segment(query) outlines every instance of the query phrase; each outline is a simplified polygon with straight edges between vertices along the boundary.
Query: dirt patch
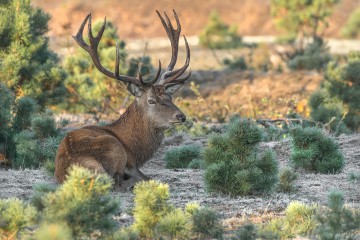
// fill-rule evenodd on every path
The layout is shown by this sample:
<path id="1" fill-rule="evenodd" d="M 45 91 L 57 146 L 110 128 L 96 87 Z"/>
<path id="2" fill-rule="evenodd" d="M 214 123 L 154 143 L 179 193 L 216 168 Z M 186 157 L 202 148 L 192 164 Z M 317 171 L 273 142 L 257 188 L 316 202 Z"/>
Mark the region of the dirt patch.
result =
<path id="1" fill-rule="evenodd" d="M 122 38 L 143 38 L 164 36 L 164 32 L 160 23 L 156 15 L 155 10 L 171 12 L 171 9 L 176 9 L 180 17 L 183 28 L 186 35 L 198 35 L 208 21 L 209 16 L 212 11 L 216 10 L 227 24 L 236 24 L 240 35 L 270 35 L 279 34 L 271 17 L 270 1 L 258 0 L 249 0 L 237 1 L 227 0 L 219 1 L 215 0 L 201 1 L 186 0 L 178 1 L 159 0 L 155 1 L 129 0 L 115 1 L 111 0 L 95 1 L 94 2 L 82 0 L 62 0 L 58 1 L 40 0 L 32 0 L 33 5 L 40 7 L 53 16 L 50 22 L 51 36 L 55 35 L 59 36 L 75 32 L 86 14 L 90 12 L 94 14 L 95 19 L 101 19 L 105 16 L 110 20 L 119 28 L 119 32 Z M 338 37 L 341 29 L 350 14 L 360 3 L 356 0 L 343 0 L 334 8 L 334 12 L 328 21 L 329 27 L 326 32 L 328 36 L 334 36 Z"/>
<path id="2" fill-rule="evenodd" d="M 163 156 L 165 151 L 175 146 L 186 144 L 191 144 L 206 145 L 206 138 L 190 138 L 186 136 L 179 135 L 175 137 L 165 139 L 164 143 L 154 157 L 143 168 L 144 173 L 153 178 L 170 185 L 170 193 L 172 203 L 179 207 L 184 207 L 186 203 L 194 201 L 204 206 L 208 206 L 222 214 L 226 224 L 233 224 L 236 219 L 242 219 L 246 217 L 263 216 L 270 214 L 280 214 L 287 206 L 292 201 L 301 201 L 307 203 L 317 203 L 322 205 L 326 205 L 327 195 L 331 189 L 335 189 L 343 191 L 347 204 L 351 207 L 360 208 L 360 190 L 357 184 L 348 181 L 347 178 L 350 172 L 360 172 L 360 134 L 339 136 L 337 139 L 344 154 L 346 163 L 344 170 L 339 174 L 334 175 L 316 174 L 299 171 L 299 178 L 296 183 L 297 192 L 291 193 L 276 193 L 242 197 L 230 197 L 219 194 L 211 194 L 207 193 L 203 180 L 203 170 L 183 169 L 172 170 L 164 168 Z M 0 198 L 4 198 L 17 197 L 25 200 L 29 199 L 32 192 L 32 186 L 37 183 L 43 182 L 54 183 L 53 178 L 49 176 L 42 170 L 6 170 L 0 169 Z M 276 151 L 280 168 L 289 164 L 290 148 L 290 141 L 286 140 L 281 142 L 269 142 L 261 144 L 261 149 L 270 148 Z M 120 193 L 114 193 L 115 196 L 120 197 L 123 213 L 116 217 L 120 223 L 127 225 L 131 223 L 132 219 L 129 214 L 133 206 L 133 201 L 134 195 L 131 191 Z"/>

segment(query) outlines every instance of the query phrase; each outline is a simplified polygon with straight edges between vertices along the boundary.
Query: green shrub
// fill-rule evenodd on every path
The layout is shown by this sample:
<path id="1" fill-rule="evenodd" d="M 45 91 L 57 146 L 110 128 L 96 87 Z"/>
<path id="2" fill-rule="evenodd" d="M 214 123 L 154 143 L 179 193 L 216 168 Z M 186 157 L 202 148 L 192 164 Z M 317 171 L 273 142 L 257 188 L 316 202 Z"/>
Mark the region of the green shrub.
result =
<path id="1" fill-rule="evenodd" d="M 295 173 L 293 169 L 289 168 L 285 168 L 280 171 L 279 178 L 278 189 L 283 192 L 290 192 L 294 191 L 295 187 L 294 186 L 294 181 L 297 179 L 298 175 L 299 174 Z"/>
<path id="2" fill-rule="evenodd" d="M 223 49 L 236 48 L 242 46 L 242 41 L 241 37 L 237 35 L 237 26 L 229 26 L 222 22 L 220 17 L 217 12 L 213 11 L 210 16 L 209 22 L 207 24 L 200 34 L 199 37 L 199 41 L 202 46 L 212 49 Z"/>
<path id="3" fill-rule="evenodd" d="M 261 229 L 260 229 L 255 225 L 251 223 L 246 223 L 238 228 L 234 233 L 236 235 L 231 239 L 238 239 L 255 240 L 259 239 L 266 240 L 264 239 L 275 240 L 280 239 L 279 235 L 275 233 Z"/>
<path id="4" fill-rule="evenodd" d="M 351 210 L 345 207 L 344 206 L 344 200 L 342 192 L 336 191 L 331 191 L 328 197 L 328 209 L 321 212 L 317 215 L 317 218 L 320 223 L 316 229 L 316 236 L 320 239 L 326 240 L 343 239 L 356 239 L 356 232 L 359 233 L 360 227 L 360 212 L 358 209 L 354 210 Z"/>
<path id="5" fill-rule="evenodd" d="M 203 160 L 198 158 L 196 158 L 192 160 L 187 167 L 187 168 L 194 169 L 202 169 L 204 164 Z"/>
<path id="6" fill-rule="evenodd" d="M 343 114 L 346 114 L 344 121 L 347 127 L 354 131 L 359 130 L 360 124 L 360 60 L 360 52 L 350 52 L 347 58 L 347 64 L 340 66 L 334 62 L 330 64 L 326 72 L 324 83 L 325 88 L 329 91 L 331 97 L 336 97 L 343 102 L 344 109 L 347 109 L 347 112 L 343 112 Z"/>
<path id="7" fill-rule="evenodd" d="M 131 227 L 127 227 L 129 228 L 122 228 L 118 230 L 118 231 L 113 234 L 113 236 L 109 237 L 109 240 L 138 240 L 139 238 L 138 233 L 134 231 Z"/>
<path id="8" fill-rule="evenodd" d="M 329 92 L 322 88 L 313 93 L 310 97 L 309 101 L 309 105 L 311 110 L 310 115 L 311 118 L 316 121 L 327 125 L 328 129 L 329 129 L 336 134 L 345 133 L 350 133 L 350 131 L 342 120 L 343 114 L 345 110 L 343 105 L 339 99 L 335 97 L 330 97 Z"/>
<path id="9" fill-rule="evenodd" d="M 339 149 L 338 145 L 333 139 L 326 135 L 321 129 L 313 127 L 305 128 L 297 127 L 292 130 L 291 134 L 293 138 L 292 151 L 291 156 L 291 160 L 296 168 L 300 167 L 308 171 L 329 174 L 337 173 L 343 169 L 344 163 L 344 159 L 343 155 Z"/>
<path id="10" fill-rule="evenodd" d="M 55 240 L 70 240 L 74 239 L 72 235 L 71 229 L 65 224 L 57 223 L 47 224 L 45 223 L 40 226 L 36 231 L 34 238 L 36 240 L 50 240 L 48 239 Z"/>
<path id="11" fill-rule="evenodd" d="M 0 114 L 1 112 L 0 119 L 5 123 L 0 125 L 0 152 L 5 153 L 5 157 L 10 160 L 14 168 L 37 168 L 43 165 L 47 162 L 54 164 L 54 161 L 57 149 L 63 135 L 57 127 L 53 115 L 50 111 L 40 111 L 40 107 L 36 104 L 34 100 L 28 97 L 22 97 L 15 101 L 13 93 L 4 85 L 0 84 Z"/>
<path id="12" fill-rule="evenodd" d="M 199 208 L 195 210 L 192 217 L 193 221 L 193 232 L 198 235 L 200 239 L 211 239 L 213 238 L 218 239 L 222 239 L 223 231 L 223 227 L 220 222 L 218 214 L 212 210 L 208 208 L 204 207 L 205 208 Z"/>
<path id="13" fill-rule="evenodd" d="M 140 236 L 150 238 L 154 236 L 154 229 L 162 217 L 169 213 L 173 209 L 172 205 L 168 203 L 169 194 L 168 185 L 162 184 L 155 181 L 151 180 L 147 182 L 141 182 L 136 185 L 134 189 L 135 199 L 134 198 L 135 206 L 133 211 L 134 215 L 134 223 L 132 226 L 135 231 L 139 232 Z"/>
<path id="14" fill-rule="evenodd" d="M 46 112 L 45 114 L 39 115 L 34 116 L 31 120 L 31 127 L 35 134 L 37 138 L 43 139 L 49 137 L 54 137 L 58 135 L 58 131 L 60 131 L 56 128 L 56 124 L 51 112 Z"/>
<path id="15" fill-rule="evenodd" d="M 283 239 L 293 238 L 297 236 L 306 236 L 310 235 L 315 228 L 317 223 L 316 218 L 316 207 L 307 205 L 300 202 L 291 202 L 285 211 L 285 216 L 277 219 L 272 219 L 270 222 L 263 225 L 261 231 L 271 232 L 278 235 Z"/>
<path id="16" fill-rule="evenodd" d="M 38 211 L 42 211 L 45 207 L 43 201 L 45 195 L 51 192 L 52 192 L 56 191 L 57 187 L 57 185 L 44 183 L 41 183 L 33 185 L 33 192 L 31 196 L 31 203 Z"/>
<path id="17" fill-rule="evenodd" d="M 248 120 L 242 120 L 238 119 L 230 122 L 225 133 L 220 135 L 212 135 L 209 139 L 208 147 L 204 148 L 203 155 L 204 163 L 206 168 L 205 177 L 204 175 L 206 185 L 209 191 L 220 192 L 232 195 L 243 195 L 261 192 L 267 192 L 271 191 L 277 181 L 278 167 L 275 157 L 275 153 L 270 150 L 265 150 L 262 155 L 258 154 L 258 144 L 262 138 L 262 130 L 255 124 Z"/>
<path id="18" fill-rule="evenodd" d="M 15 168 L 38 168 L 46 164 L 47 168 L 53 173 L 55 156 L 59 145 L 63 137 L 63 135 L 57 127 L 55 121 L 51 112 L 44 112 L 46 113 L 36 114 L 32 116 L 31 125 L 28 130 L 24 130 L 19 133 L 14 135 L 14 141 L 16 145 L 16 156 L 12 163 Z"/>
<path id="19" fill-rule="evenodd" d="M 280 141 L 287 137 L 288 135 L 289 129 L 286 124 L 278 126 L 276 125 L 271 125 L 264 128 L 264 140 L 265 142 L 274 141 Z"/>
<path id="20" fill-rule="evenodd" d="M 295 0 L 291 1 L 283 0 L 271 0 L 271 13 L 274 18 L 276 25 L 286 31 L 286 36 L 293 36 L 294 40 L 297 37 L 301 38 L 300 40 L 305 37 L 318 37 L 324 35 L 320 32 L 325 30 L 327 25 L 327 20 L 331 15 L 334 8 L 339 1 L 340 0 L 319 0 L 309 1 Z"/>
<path id="21" fill-rule="evenodd" d="M 0 57 L 1 61 L 0 68 L 0 79 L 7 87 L 11 89 L 16 97 L 27 96 L 35 100 L 41 108 L 62 102 L 66 94 L 66 90 L 64 86 L 66 75 L 65 71 L 59 66 L 60 59 L 54 52 L 49 49 L 49 38 L 47 37 L 48 27 L 48 23 L 50 19 L 50 15 L 43 12 L 40 8 L 34 7 L 30 0 L 9 0 L 7 1 L 2 1 L 0 7 L 1 16 L 0 21 Z M 25 112 L 26 108 L 21 111 Z"/>
<path id="22" fill-rule="evenodd" d="M 167 237 L 170 239 L 188 239 L 190 235 L 191 227 L 191 222 L 189 216 L 180 209 L 175 209 L 175 210 L 169 213 L 159 220 L 157 227 L 157 231 L 160 236 Z"/>
<path id="23" fill-rule="evenodd" d="M 244 224 L 235 231 L 235 237 L 232 239 L 238 239 L 254 240 L 258 239 L 258 231 L 255 225 L 253 224 Z"/>
<path id="24" fill-rule="evenodd" d="M 244 57 L 242 56 L 232 60 L 231 60 L 227 58 L 223 60 L 224 65 L 227 66 L 228 69 L 233 70 L 246 70 L 248 68 Z"/>
<path id="25" fill-rule="evenodd" d="M 348 180 L 353 182 L 355 183 L 360 182 L 360 172 L 350 172 L 348 175 Z"/>
<path id="26" fill-rule="evenodd" d="M 33 227 L 36 223 L 37 217 L 37 213 L 35 208 L 29 205 L 18 199 L 14 198 L 8 199 L 0 199 L 0 239 L 14 239 L 19 237 L 22 233 L 25 228 Z"/>
<path id="27" fill-rule="evenodd" d="M 360 7 L 358 7 L 352 12 L 343 28 L 341 30 L 341 34 L 345 37 L 352 38 L 356 38 L 360 36 Z"/>
<path id="28" fill-rule="evenodd" d="M 195 159 L 198 159 L 200 156 L 200 147 L 195 145 L 184 145 L 184 146 L 173 148 L 169 150 L 165 153 L 165 159 L 164 157 L 166 169 L 167 168 L 187 168 L 191 162 Z"/>
<path id="29" fill-rule="evenodd" d="M 16 112 L 15 118 L 14 116 L 12 125 L 14 132 L 19 132 L 31 126 L 32 116 L 36 111 L 38 107 L 38 106 L 35 101 L 31 98 L 27 97 L 21 97 L 17 102 L 15 108 L 16 108 L 15 112 Z"/>
<path id="30" fill-rule="evenodd" d="M 334 118 L 333 124 L 330 126 L 333 131 L 338 134 L 343 132 L 347 133 L 345 126 L 353 131 L 359 130 L 360 124 L 360 71 L 359 73 L 360 65 L 360 52 L 351 52 L 347 57 L 347 63 L 341 66 L 335 62 L 329 63 L 326 70 L 325 77 L 320 92 L 321 94 L 317 93 L 311 97 L 310 101 L 311 113 L 311 117 L 315 120 L 324 123 L 328 123 L 331 119 L 329 118 Z"/>
<path id="31" fill-rule="evenodd" d="M 330 56 L 327 49 L 325 47 L 322 38 L 327 25 L 327 20 L 331 15 L 334 8 L 339 1 L 340 0 L 316 0 L 312 1 L 294 0 L 290 1 L 284 0 L 271 0 L 271 13 L 275 20 L 275 24 L 280 28 L 284 29 L 287 38 L 292 42 L 297 39 L 298 41 L 297 48 L 294 54 L 288 54 L 290 60 L 288 63 L 288 67 L 295 69 L 321 69 L 329 60 Z M 313 42 L 304 48 L 306 38 L 310 38 Z"/>
<path id="32" fill-rule="evenodd" d="M 91 172 L 90 170 L 78 167 L 73 167 L 69 172 L 67 180 L 55 192 L 51 192 L 44 197 L 43 196 L 42 202 L 44 206 L 44 219 L 49 223 L 65 223 L 72 231 L 75 237 L 78 237 L 84 235 L 88 235 L 98 230 L 105 234 L 114 230 L 116 223 L 112 216 L 114 214 L 118 212 L 119 207 L 119 203 L 111 196 L 110 191 L 112 189 L 113 181 L 106 174 L 96 174 Z"/>
<path id="33" fill-rule="evenodd" d="M 314 69 L 319 70 L 324 69 L 327 63 L 331 60 L 331 56 L 328 49 L 322 39 L 315 39 L 313 43 L 308 44 L 306 47 L 303 51 L 299 51 L 291 57 L 291 58 L 288 62 L 288 66 L 290 69 L 301 70 L 303 69 L 310 70 Z"/>
<path id="34" fill-rule="evenodd" d="M 168 185 L 152 180 L 145 182 L 141 182 L 136 185 L 134 191 L 135 195 L 134 220 L 132 227 L 133 231 L 138 232 L 140 237 L 149 239 L 164 236 L 171 238 L 184 239 L 188 238 L 191 230 L 191 219 L 192 215 L 199 206 L 196 204 L 191 203 L 187 205 L 185 211 L 173 207 L 173 205 L 169 203 L 169 194 Z"/>
<path id="35" fill-rule="evenodd" d="M 191 120 L 187 120 L 184 124 L 174 126 L 174 127 L 169 129 L 166 133 L 166 134 L 171 136 L 172 135 L 176 133 L 184 133 L 188 134 L 193 137 L 203 136 L 207 135 L 216 130 L 215 128 L 210 128 L 204 124 L 198 123 Z"/>
<path id="36" fill-rule="evenodd" d="M 152 77 L 153 71 L 154 73 L 154 68 L 151 63 L 151 58 L 148 56 L 143 56 L 145 57 L 131 58 L 129 62 L 129 66 L 127 71 L 127 75 L 130 76 L 137 76 L 138 74 L 139 69 L 139 64 L 141 61 L 141 68 L 140 72 L 143 77 L 147 77 L 148 78 Z"/>

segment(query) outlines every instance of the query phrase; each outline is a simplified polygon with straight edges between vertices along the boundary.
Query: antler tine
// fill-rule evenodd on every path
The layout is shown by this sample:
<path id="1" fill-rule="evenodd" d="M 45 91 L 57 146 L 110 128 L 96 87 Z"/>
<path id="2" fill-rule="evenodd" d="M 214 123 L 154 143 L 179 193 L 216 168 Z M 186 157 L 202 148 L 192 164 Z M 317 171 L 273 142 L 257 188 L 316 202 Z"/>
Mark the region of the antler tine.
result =
<path id="1" fill-rule="evenodd" d="M 75 38 L 74 39 L 78 44 L 80 46 L 85 50 L 88 51 L 89 46 L 86 43 L 83 38 L 83 31 L 86 24 L 88 20 L 91 16 L 91 14 L 88 14 L 85 18 L 80 26 L 78 31 L 76 35 L 71 37 Z"/>
<path id="2" fill-rule="evenodd" d="M 173 27 L 169 18 L 165 11 L 164 13 L 166 20 L 166 22 L 159 12 L 156 10 L 157 13 L 167 34 L 171 44 L 172 51 L 172 55 L 171 60 L 167 68 L 167 71 L 172 71 L 174 67 L 176 64 L 178 52 L 178 44 L 181 31 L 181 25 L 175 10 L 173 10 L 174 16 L 176 20 L 177 26 L 177 27 L 176 31 Z"/>
<path id="3" fill-rule="evenodd" d="M 174 81 L 184 73 L 188 67 L 190 63 L 190 49 L 187 40 L 185 36 L 183 36 L 184 38 L 186 49 L 187 55 L 185 63 L 183 67 L 175 71 L 169 72 L 164 74 L 163 77 L 165 76 L 166 77 L 162 83 L 161 84 L 165 85 L 170 83 Z M 190 77 L 191 73 L 186 77 L 188 78 L 177 79 L 179 80 L 175 82 L 177 82 L 184 79 L 186 80 Z"/>
<path id="4" fill-rule="evenodd" d="M 176 79 L 177 80 L 171 81 L 174 82 L 179 83 L 184 82 L 188 79 L 189 79 L 192 73 L 191 68 L 188 73 L 185 77 Z"/>
<path id="5" fill-rule="evenodd" d="M 118 43 L 118 40 L 116 43 L 116 55 L 115 70 L 115 77 L 117 78 L 119 77 L 119 73 L 120 57 L 120 47 Z"/>
<path id="6" fill-rule="evenodd" d="M 105 75 L 111 78 L 127 83 L 132 83 L 138 86 L 143 87 L 142 83 L 139 79 L 132 77 L 121 75 L 119 74 L 120 56 L 120 48 L 118 42 L 116 45 L 116 56 L 115 71 L 114 73 L 103 67 L 100 61 L 98 54 L 98 45 L 100 41 L 106 27 L 106 19 L 105 17 L 104 22 L 96 36 L 96 37 L 93 36 L 92 31 L 91 14 L 88 14 L 82 23 L 76 35 L 73 37 L 78 44 L 85 50 L 88 52 L 92 59 L 94 64 L 99 71 Z M 83 32 L 85 25 L 89 20 L 88 27 L 88 34 L 90 46 L 84 41 L 83 36 Z"/>
<path id="7" fill-rule="evenodd" d="M 151 82 L 150 82 L 152 86 L 155 82 L 156 82 L 160 75 L 161 71 L 161 62 L 159 59 L 159 65 L 157 73 Z"/>
<path id="8" fill-rule="evenodd" d="M 144 81 L 140 72 L 141 69 L 139 69 L 138 73 L 138 77 L 140 81 L 142 84 L 142 85 L 146 86 L 150 86 L 154 84 L 157 80 L 161 72 L 161 62 L 159 59 L 159 65 L 158 70 L 155 76 L 151 81 L 147 82 Z"/>

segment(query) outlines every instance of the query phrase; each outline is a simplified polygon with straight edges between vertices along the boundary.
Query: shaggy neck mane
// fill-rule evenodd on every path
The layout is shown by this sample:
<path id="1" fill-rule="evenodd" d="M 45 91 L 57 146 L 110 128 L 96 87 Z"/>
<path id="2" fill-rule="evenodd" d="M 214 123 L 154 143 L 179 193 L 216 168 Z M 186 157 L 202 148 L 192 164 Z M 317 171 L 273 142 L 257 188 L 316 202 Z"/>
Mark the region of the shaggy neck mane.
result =
<path id="1" fill-rule="evenodd" d="M 138 105 L 135 100 L 128 108 L 124 114 L 115 122 L 107 126 L 107 128 L 114 132 L 119 139 L 125 146 L 133 155 L 138 165 L 139 166 L 143 165 L 148 159 L 152 157 L 155 152 L 159 147 L 164 137 L 164 128 L 159 128 L 145 116 L 142 109 Z"/>

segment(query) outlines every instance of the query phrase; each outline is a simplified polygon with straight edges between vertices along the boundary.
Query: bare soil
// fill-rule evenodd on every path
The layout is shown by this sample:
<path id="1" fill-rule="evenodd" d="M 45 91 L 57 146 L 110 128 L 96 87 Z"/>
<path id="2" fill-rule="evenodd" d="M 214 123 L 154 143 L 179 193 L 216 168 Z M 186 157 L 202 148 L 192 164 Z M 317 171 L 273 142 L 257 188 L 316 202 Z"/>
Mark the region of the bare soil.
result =
<path id="1" fill-rule="evenodd" d="M 315 203 L 326 206 L 327 194 L 334 189 L 343 191 L 347 205 L 354 208 L 360 208 L 360 189 L 358 183 L 350 182 L 348 178 L 349 172 L 360 172 L 360 134 L 339 136 L 337 140 L 345 157 L 346 165 L 342 172 L 338 174 L 321 174 L 307 173 L 299 170 L 299 177 L 296 183 L 296 190 L 292 193 L 284 193 L 276 192 L 268 194 L 240 197 L 231 197 L 220 194 L 211 194 L 207 192 L 203 180 L 203 170 L 183 169 L 170 170 L 165 168 L 163 160 L 166 151 L 176 146 L 190 144 L 206 145 L 207 139 L 203 137 L 191 138 L 185 135 L 178 135 L 165 139 L 162 146 L 152 159 L 143 167 L 142 171 L 152 178 L 170 185 L 170 202 L 179 207 L 184 207 L 186 203 L 195 201 L 204 206 L 208 206 L 222 214 L 225 225 L 230 229 L 246 218 L 258 218 L 263 220 L 268 215 L 280 215 L 291 201 L 300 201 L 306 203 Z M 42 170 L 8 170 L 0 169 L 0 198 L 8 198 L 15 197 L 26 200 L 31 197 L 33 185 L 40 182 L 55 183 L 54 179 Z M 261 149 L 270 148 L 276 151 L 280 169 L 289 164 L 290 148 L 290 140 L 285 140 L 280 142 L 265 142 L 261 144 Z M 134 205 L 132 191 L 117 193 L 112 193 L 121 199 L 122 213 L 116 217 L 120 224 L 128 225 L 132 222 L 131 211 Z"/>
<path id="2" fill-rule="evenodd" d="M 150 0 L 146 1 L 138 0 L 124 0 L 120 1 L 110 0 L 95 1 L 77 0 L 60 0 L 56 1 L 48 0 L 32 0 L 32 4 L 42 8 L 53 16 L 50 22 L 51 36 L 59 36 L 75 32 L 82 21 L 85 15 L 91 12 L 95 19 L 103 19 L 105 16 L 118 27 L 121 38 L 144 38 L 164 36 L 164 32 L 156 14 L 155 10 L 171 12 L 170 11 L 175 8 L 180 17 L 184 32 L 187 36 L 192 35 L 198 35 L 207 23 L 209 16 L 212 11 L 216 10 L 224 21 L 228 24 L 233 24 L 237 25 L 239 34 L 244 35 L 277 35 L 281 32 L 277 29 L 271 15 L 270 0 L 244 0 L 240 1 L 226 0 L 219 1 L 215 0 L 200 0 L 196 1 L 190 0 L 176 0 L 172 1 L 164 0 Z M 351 13 L 359 4 L 358 0 L 342 0 L 334 9 L 334 11 L 328 21 L 329 26 L 326 32 L 326 36 L 339 37 L 341 29 L 347 20 Z"/>

